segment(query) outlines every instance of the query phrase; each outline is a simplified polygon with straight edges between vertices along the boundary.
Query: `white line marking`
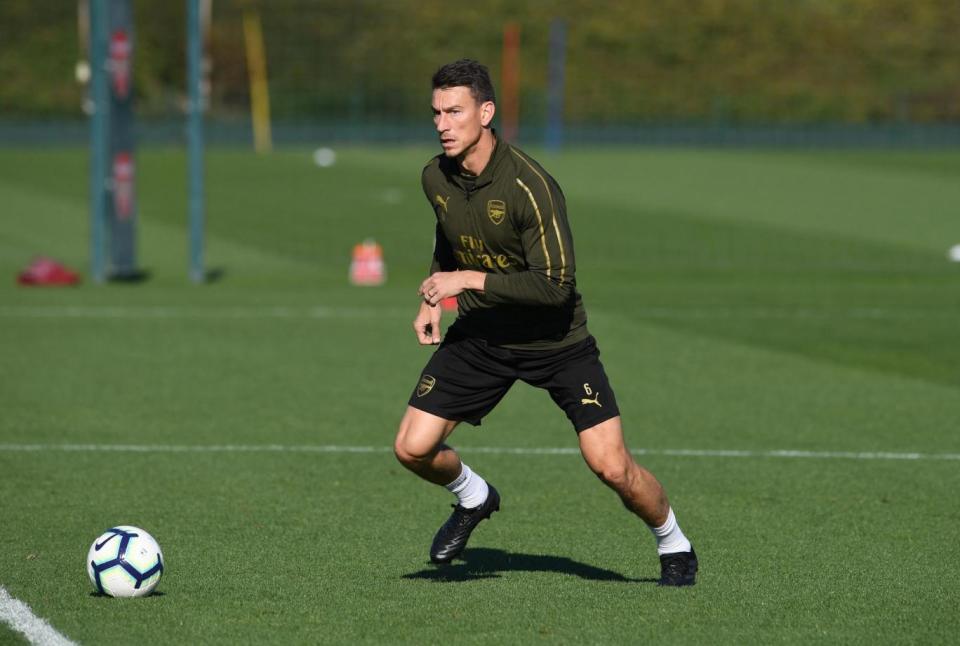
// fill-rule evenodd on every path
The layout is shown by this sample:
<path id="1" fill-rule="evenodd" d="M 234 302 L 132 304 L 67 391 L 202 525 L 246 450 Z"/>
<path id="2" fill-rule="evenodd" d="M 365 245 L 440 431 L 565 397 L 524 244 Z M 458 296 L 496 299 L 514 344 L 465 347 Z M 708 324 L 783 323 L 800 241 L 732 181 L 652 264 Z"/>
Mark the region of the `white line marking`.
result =
<path id="1" fill-rule="evenodd" d="M 354 319 L 408 316 L 413 309 L 344 307 L 290 307 L 286 306 L 260 307 L 227 306 L 219 307 L 158 306 L 0 306 L 0 318 L 59 318 L 128 319 L 271 319 Z"/>
<path id="2" fill-rule="evenodd" d="M 275 444 L 253 445 L 158 445 L 114 444 L 23 444 L 8 443 L 0 445 L 0 452 L 117 452 L 140 453 L 388 453 L 393 450 L 387 446 L 314 445 L 285 445 Z M 635 455 L 683 457 L 739 458 L 820 459 L 881 460 L 901 460 L 916 461 L 921 460 L 960 461 L 960 453 L 881 452 L 877 451 L 750 450 L 670 449 L 641 448 L 630 451 Z M 461 445 L 457 448 L 465 452 L 496 454 L 527 455 L 579 455 L 579 449 L 572 447 L 490 447 Z"/>
<path id="3" fill-rule="evenodd" d="M 366 319 L 411 317 L 412 308 L 404 308 L 278 306 L 264 307 L 236 306 L 204 307 L 188 306 L 0 306 L 0 318 L 55 319 L 73 318 L 112 319 Z M 900 308 L 878 307 L 738 307 L 704 307 L 644 308 L 631 313 L 630 318 L 641 320 L 680 319 L 716 319 L 720 318 L 773 320 L 792 319 L 910 319 L 935 317 L 960 318 L 960 307 L 908 307 Z"/>
<path id="4" fill-rule="evenodd" d="M 920 308 L 912 307 L 896 308 L 874 307 L 735 307 L 722 306 L 718 307 L 663 308 L 644 308 L 636 313 L 637 318 L 644 319 L 716 319 L 720 318 L 749 319 L 860 319 L 913 319 L 931 317 L 960 317 L 960 308 L 950 307 L 938 307 Z"/>
<path id="5" fill-rule="evenodd" d="M 7 624 L 14 630 L 23 634 L 30 643 L 39 646 L 76 646 L 76 643 L 70 640 L 56 630 L 46 621 L 36 616 L 31 610 L 28 605 L 12 597 L 3 586 L 0 586 L 0 622 Z"/>

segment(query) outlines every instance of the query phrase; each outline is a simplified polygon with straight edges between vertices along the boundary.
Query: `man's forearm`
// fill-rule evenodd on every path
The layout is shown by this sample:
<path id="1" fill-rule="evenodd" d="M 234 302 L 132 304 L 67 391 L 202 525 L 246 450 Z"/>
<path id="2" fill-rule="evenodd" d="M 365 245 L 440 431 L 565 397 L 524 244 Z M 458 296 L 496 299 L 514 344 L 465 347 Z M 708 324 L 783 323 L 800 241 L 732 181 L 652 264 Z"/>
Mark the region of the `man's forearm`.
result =
<path id="1" fill-rule="evenodd" d="M 571 297 L 573 290 L 572 284 L 568 282 L 561 285 L 554 282 L 543 273 L 539 271 L 528 270 L 509 274 L 490 274 L 488 279 L 485 283 L 485 292 L 488 301 L 492 303 L 556 306 L 564 305 Z"/>

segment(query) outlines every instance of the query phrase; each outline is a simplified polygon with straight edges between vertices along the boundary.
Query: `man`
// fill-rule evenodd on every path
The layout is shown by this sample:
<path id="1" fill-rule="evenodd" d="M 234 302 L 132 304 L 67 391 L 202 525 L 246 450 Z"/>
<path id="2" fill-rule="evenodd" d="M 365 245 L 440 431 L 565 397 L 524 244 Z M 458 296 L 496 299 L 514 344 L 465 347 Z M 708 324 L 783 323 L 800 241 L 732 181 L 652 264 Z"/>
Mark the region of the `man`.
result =
<path id="1" fill-rule="evenodd" d="M 500 508 L 500 493 L 464 463 L 445 441 L 462 420 L 477 426 L 517 379 L 545 389 L 573 423 L 586 464 L 653 530 L 661 563 L 661 586 L 694 585 L 698 566 L 696 554 L 679 527 L 662 488 L 653 475 L 635 463 L 624 442 L 619 411 L 592 336 L 587 332 L 585 311 L 576 288 L 574 253 L 562 192 L 556 182 L 532 158 L 498 138 L 491 126 L 495 111 L 495 97 L 487 68 L 466 58 L 441 67 L 433 77 L 432 109 L 443 152 L 424 167 L 421 184 L 436 214 L 436 239 L 431 274 L 418 288 L 423 301 L 413 325 L 420 344 L 440 344 L 441 300 L 456 295 L 460 314 L 425 367 L 402 420 L 395 441 L 395 455 L 403 465 L 427 481 L 444 486 L 458 497 L 453 513 L 434 538 L 429 555 L 435 564 L 446 564 L 459 556 L 476 526 Z"/>

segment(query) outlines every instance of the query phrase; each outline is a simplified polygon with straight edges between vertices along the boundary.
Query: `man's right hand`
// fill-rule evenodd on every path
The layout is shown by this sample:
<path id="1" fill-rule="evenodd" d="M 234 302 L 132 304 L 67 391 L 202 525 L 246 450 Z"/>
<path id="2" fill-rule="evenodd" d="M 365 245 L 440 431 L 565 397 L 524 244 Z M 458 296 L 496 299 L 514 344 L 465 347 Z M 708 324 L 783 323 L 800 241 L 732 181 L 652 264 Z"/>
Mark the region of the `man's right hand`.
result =
<path id="1" fill-rule="evenodd" d="M 434 345 L 439 344 L 441 339 L 440 332 L 441 309 L 440 305 L 432 305 L 425 302 L 420 304 L 419 311 L 413 323 L 414 330 L 421 345 Z"/>

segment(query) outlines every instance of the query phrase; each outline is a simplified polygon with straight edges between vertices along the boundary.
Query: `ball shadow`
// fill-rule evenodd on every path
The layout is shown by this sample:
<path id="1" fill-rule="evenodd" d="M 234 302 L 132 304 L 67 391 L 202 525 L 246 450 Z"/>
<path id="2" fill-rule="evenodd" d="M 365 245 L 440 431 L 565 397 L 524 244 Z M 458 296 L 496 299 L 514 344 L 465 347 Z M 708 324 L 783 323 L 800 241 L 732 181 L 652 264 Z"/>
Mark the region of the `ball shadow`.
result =
<path id="1" fill-rule="evenodd" d="M 114 598 L 109 595 L 96 591 L 91 591 L 88 596 L 96 598 L 102 598 L 109 599 Z M 147 599 L 153 597 L 161 597 L 166 596 L 166 593 L 161 591 L 155 591 L 150 594 L 139 598 L 143 599 Z"/>

